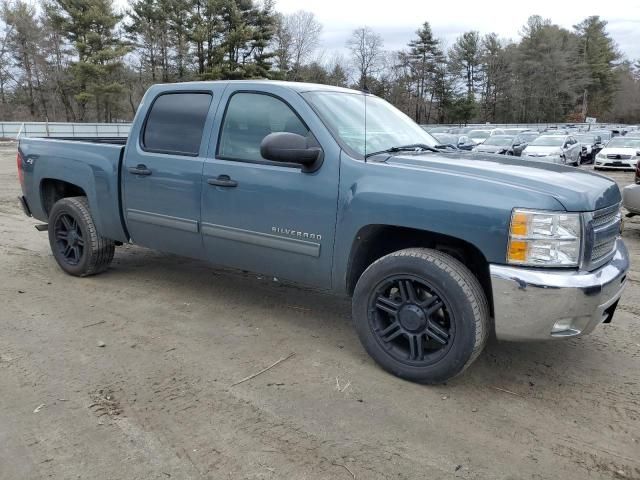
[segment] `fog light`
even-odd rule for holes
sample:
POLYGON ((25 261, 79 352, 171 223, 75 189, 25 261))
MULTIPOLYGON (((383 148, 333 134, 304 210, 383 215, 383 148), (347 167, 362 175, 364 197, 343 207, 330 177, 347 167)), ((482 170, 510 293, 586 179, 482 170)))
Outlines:
POLYGON ((573 319, 568 318, 566 319, 562 319, 557 321, 554 325, 551 332, 552 336, 572 336, 577 335, 581 332, 573 326, 573 319))

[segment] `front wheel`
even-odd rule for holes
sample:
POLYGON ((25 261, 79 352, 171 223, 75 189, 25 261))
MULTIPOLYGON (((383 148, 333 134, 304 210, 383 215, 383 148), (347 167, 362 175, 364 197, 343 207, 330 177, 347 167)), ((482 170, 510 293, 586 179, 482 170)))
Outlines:
POLYGON ((90 213, 87 197, 68 197, 60 200, 55 203, 50 213, 48 227, 49 241, 53 255, 60 267, 66 272, 75 276, 87 276, 99 273, 107 269, 114 257, 115 245, 113 241, 99 236, 90 213))
POLYGON ((489 309, 487 299, 477 279, 461 262, 446 254, 431 249, 413 248, 392 253, 376 261, 362 274, 355 288, 352 307, 356 331, 365 349, 381 367, 397 376, 411 381, 430 384, 441 383, 461 373, 474 361, 484 348, 489 334, 489 309))

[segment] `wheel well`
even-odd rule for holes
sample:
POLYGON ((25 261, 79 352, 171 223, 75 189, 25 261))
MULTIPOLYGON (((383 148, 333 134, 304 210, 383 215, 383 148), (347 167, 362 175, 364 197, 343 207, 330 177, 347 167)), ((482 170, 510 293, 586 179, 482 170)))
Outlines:
POLYGON ((453 256, 467 266, 478 279, 488 299, 492 316, 493 314, 493 303, 489 267, 487 260, 477 247, 461 239, 428 231, 402 227, 383 225, 371 225, 361 229, 356 236, 352 246, 347 276, 347 291, 351 296, 358 280, 367 267, 380 258, 390 253, 407 248, 423 247, 438 250, 453 256))
POLYGON ((61 180, 51 179, 44 179, 41 183, 40 191, 43 209, 47 216, 56 202, 62 198, 80 196, 87 196, 84 190, 76 185, 61 180))

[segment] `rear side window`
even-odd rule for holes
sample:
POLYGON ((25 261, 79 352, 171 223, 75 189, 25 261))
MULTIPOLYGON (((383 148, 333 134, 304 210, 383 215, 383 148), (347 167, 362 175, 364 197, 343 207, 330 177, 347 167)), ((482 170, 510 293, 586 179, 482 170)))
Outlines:
POLYGON ((142 144, 145 149, 154 152, 194 156, 198 155, 208 111, 212 97, 210 93, 171 93, 158 96, 153 103, 145 124, 142 144))
POLYGON ((260 145, 265 136, 275 132, 289 132, 312 138, 309 130, 289 106, 281 100, 269 95, 245 92, 241 92, 233 95, 229 100, 222 127, 218 150, 218 154, 221 158, 250 161, 265 161, 260 153, 260 145))

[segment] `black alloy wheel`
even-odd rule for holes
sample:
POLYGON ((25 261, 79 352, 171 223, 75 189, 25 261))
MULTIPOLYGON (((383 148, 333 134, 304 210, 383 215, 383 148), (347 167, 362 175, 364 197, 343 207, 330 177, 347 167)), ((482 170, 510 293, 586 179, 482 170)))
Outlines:
POLYGON ((449 311, 444 299, 422 279, 411 275, 397 275, 383 280, 371 294, 369 304, 369 317, 370 327, 380 345, 397 361, 412 366, 427 366, 438 362, 449 350, 455 334, 455 324, 450 320, 449 311))
POLYGON ((54 221, 54 225, 55 245, 61 257, 70 265, 78 265, 84 252, 85 241, 77 221, 71 215, 62 212, 54 221))

